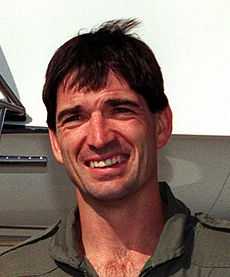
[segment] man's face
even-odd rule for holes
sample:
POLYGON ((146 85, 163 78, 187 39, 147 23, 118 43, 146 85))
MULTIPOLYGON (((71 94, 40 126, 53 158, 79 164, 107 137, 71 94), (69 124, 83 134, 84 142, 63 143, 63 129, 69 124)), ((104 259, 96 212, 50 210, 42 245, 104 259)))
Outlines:
POLYGON ((103 201, 110 200, 117 200, 133 194, 144 186, 151 185, 156 181, 156 149, 162 142, 158 143, 158 126, 159 116, 151 114, 143 98, 130 89, 127 83, 118 78, 110 72, 107 83, 105 88, 96 92, 92 91, 77 90, 76 87, 68 87, 68 79, 66 85, 60 85, 57 94, 56 129, 56 133, 50 131, 51 144, 56 158, 60 163, 64 163, 68 173, 80 192, 87 197, 103 201))

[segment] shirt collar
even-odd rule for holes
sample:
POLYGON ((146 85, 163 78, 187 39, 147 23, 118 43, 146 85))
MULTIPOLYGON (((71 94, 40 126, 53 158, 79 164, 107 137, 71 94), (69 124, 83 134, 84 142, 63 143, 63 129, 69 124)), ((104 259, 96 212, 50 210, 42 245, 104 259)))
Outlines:
POLYGON ((72 209, 68 216, 62 219, 59 228, 58 232, 54 236, 50 246, 50 254, 53 259, 60 262, 68 264, 75 268, 79 268, 83 260, 81 253, 80 237, 81 232, 80 231, 80 225, 78 228, 79 223, 79 219, 78 210, 72 209))
POLYGON ((161 197, 163 201, 166 205, 166 222, 162 232, 156 249, 153 256, 149 259, 145 265, 144 269, 150 266, 153 267, 180 256, 184 253, 186 228, 187 224, 186 223, 189 218, 190 210, 179 200, 175 198, 170 188, 166 183, 162 182, 160 185, 160 191, 161 197))
MULTIPOLYGON (((144 269, 150 266, 155 266, 179 256, 184 252, 184 239, 186 221, 190 213, 189 209, 180 201, 175 198, 169 187, 166 183, 160 183, 160 192, 162 200, 166 205, 166 223, 164 227, 157 247, 153 256, 149 259, 144 268, 144 269)), ((81 254, 81 233, 79 221, 79 214, 77 209, 71 211, 68 217, 63 220, 59 227, 58 231, 54 237, 50 249, 50 255, 57 261, 70 265, 78 270, 85 267, 88 267, 87 261, 81 254)))

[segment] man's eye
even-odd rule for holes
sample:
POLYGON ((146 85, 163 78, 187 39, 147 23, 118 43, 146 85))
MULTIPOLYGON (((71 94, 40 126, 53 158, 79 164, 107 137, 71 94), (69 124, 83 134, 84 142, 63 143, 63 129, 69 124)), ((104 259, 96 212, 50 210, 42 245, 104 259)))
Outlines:
POLYGON ((132 113, 134 112, 130 109, 125 107, 116 107, 115 109, 114 107, 114 112, 117 113, 132 113))
POLYGON ((84 120, 84 117, 81 115, 72 115, 67 117, 66 117, 63 119, 63 123, 67 123, 75 121, 75 122, 79 122, 84 120))

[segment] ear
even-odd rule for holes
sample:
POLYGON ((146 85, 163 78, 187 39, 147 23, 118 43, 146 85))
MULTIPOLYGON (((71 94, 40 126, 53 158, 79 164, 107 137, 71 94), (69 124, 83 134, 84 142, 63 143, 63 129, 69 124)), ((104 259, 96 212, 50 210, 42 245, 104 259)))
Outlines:
POLYGON ((159 149, 166 145, 168 141, 171 136, 172 132, 172 112, 170 106, 167 106, 165 109, 160 112, 156 114, 156 143, 157 149, 159 149))
POLYGON ((49 137, 52 150, 54 156, 57 161, 58 162, 62 164, 63 164, 63 159, 61 149, 59 144, 57 135, 55 131, 49 129, 48 131, 49 133, 49 137))

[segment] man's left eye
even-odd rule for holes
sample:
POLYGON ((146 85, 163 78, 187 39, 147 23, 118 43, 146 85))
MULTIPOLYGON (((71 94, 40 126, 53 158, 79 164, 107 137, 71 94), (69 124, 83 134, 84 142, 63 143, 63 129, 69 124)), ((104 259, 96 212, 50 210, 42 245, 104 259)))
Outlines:
POLYGON ((132 113, 133 111, 131 109, 124 107, 116 107, 114 110, 115 113, 132 113))

